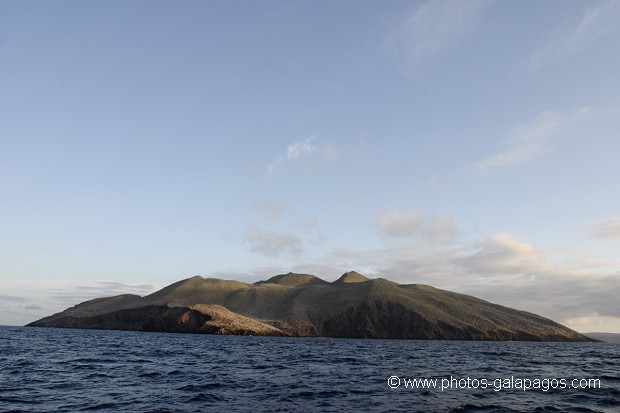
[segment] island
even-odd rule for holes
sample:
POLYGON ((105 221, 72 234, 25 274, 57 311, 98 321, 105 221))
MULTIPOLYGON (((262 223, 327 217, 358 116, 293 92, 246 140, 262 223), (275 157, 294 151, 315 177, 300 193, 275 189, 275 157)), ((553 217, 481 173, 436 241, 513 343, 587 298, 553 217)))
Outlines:
POLYGON ((292 273, 277 275, 265 281, 252 283, 195 276, 172 284, 152 294, 143 297, 129 294, 94 299, 31 323, 27 326, 189 333, 244 335, 433 340, 552 341, 596 341, 549 319, 530 313, 495 304, 467 295, 451 292, 420 284, 401 284, 381 278, 371 279, 351 270, 333 282, 327 282, 313 275, 292 273))

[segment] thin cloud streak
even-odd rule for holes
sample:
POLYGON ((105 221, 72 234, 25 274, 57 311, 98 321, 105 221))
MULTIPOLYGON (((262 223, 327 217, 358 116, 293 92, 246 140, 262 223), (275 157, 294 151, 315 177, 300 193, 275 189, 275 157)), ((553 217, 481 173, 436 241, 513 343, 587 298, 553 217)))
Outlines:
POLYGON ((598 222, 585 230, 592 236, 601 239, 616 240, 620 240, 620 218, 616 218, 598 222))
POLYGON ((127 294, 131 294, 143 296, 147 295, 155 291, 158 287, 151 284, 130 284, 113 281, 96 281, 89 285, 79 284, 75 286, 65 286, 61 288, 51 289, 49 296, 53 302, 68 306, 88 300, 101 297, 106 297, 127 294))
POLYGON ((544 112, 532 123, 528 125, 520 125, 514 129, 504 143, 504 150, 498 153, 471 164, 468 169, 484 173, 503 168, 525 164, 541 157, 553 149, 551 138, 566 130, 585 117, 592 109, 585 107, 569 112, 556 112, 548 111, 544 112))
POLYGON ((30 301, 31 301, 29 298, 20 296, 16 296, 10 295, 0 294, 0 302, 19 303, 30 301))
POLYGON ((475 33, 484 8, 490 2, 483 0, 472 0, 468 1, 462 0, 431 1, 419 7, 397 25, 388 37, 389 44, 400 54, 404 56, 409 70, 413 71, 442 53, 450 50, 465 41, 475 33))
POLYGON ((81 280, 64 279, 56 280, 35 279, 26 281, 10 280, 6 283, 5 288, 16 291, 17 295, 0 295, 0 307, 3 307, 3 312, 11 315, 10 323, 14 325, 23 325, 38 319, 58 312, 82 302, 96 298, 113 296, 123 294, 133 294, 144 296, 161 288, 165 285, 137 284, 103 280, 99 281, 85 282, 81 280), (23 296, 28 293, 28 299, 23 296))
POLYGON ((598 3, 595 7, 586 9, 582 18, 577 26, 564 30, 564 33, 556 33, 548 40, 546 44, 534 54, 530 60, 530 70, 536 70, 558 59, 572 55, 579 52, 594 43, 594 42, 618 29, 618 19, 620 19, 620 1, 616 0, 610 0, 598 3))

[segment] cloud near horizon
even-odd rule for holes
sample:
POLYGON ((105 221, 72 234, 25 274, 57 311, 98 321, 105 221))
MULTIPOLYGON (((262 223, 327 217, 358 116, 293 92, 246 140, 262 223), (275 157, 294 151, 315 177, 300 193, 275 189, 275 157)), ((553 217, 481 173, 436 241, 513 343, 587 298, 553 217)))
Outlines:
POLYGON ((0 295, 0 310, 11 317, 13 323, 23 325, 88 300, 101 297, 106 297, 124 294, 133 294, 144 296, 164 287, 166 285, 156 285, 149 283, 141 283, 137 284, 103 280, 95 281, 89 281, 70 279, 61 279, 51 280, 43 279, 21 280, 5 280, 6 287, 16 292, 20 295, 0 295))
POLYGON ((469 168, 479 172, 488 172, 499 169, 528 163, 544 155, 553 149, 551 138, 556 135, 567 130, 593 110, 587 106, 570 112, 560 112, 544 111, 532 124, 516 126, 504 142, 504 150, 498 153, 471 164, 469 168))
POLYGON ((148 284, 144 283, 140 284, 127 283, 112 281, 96 281, 89 284, 79 284, 75 286, 60 286, 51 289, 50 296, 53 301, 68 306, 74 305, 89 299, 108 296, 113 296, 125 294, 133 294, 143 296, 151 293, 155 291, 157 287, 152 284, 148 284))

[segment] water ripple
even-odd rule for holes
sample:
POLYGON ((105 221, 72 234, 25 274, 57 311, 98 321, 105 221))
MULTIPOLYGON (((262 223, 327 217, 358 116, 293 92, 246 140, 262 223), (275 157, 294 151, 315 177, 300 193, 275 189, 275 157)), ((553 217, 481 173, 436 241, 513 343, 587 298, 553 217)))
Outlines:
POLYGON ((0 412, 29 412, 120 411, 143 412, 261 411, 269 412, 310 411, 339 412, 343 411, 376 412, 554 412, 573 411, 607 413, 620 411, 620 346, 600 344, 552 343, 508 343, 286 338, 268 337, 238 337, 82 330, 0 327, 0 412), (530 391, 482 389, 389 389, 386 379, 395 373, 404 378, 497 377, 600 378, 602 383, 601 389, 530 391))

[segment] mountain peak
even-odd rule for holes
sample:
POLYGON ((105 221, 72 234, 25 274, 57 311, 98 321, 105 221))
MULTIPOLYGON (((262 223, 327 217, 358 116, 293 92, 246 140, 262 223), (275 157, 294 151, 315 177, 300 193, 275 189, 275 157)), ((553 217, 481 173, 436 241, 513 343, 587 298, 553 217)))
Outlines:
POLYGON ((290 272, 289 273, 277 275, 268 279, 269 280, 256 282, 255 285, 266 284, 276 284, 285 286, 294 287, 304 285, 309 285, 326 284, 325 281, 313 275, 309 274, 302 274, 290 272))
POLYGON ((358 283, 362 282, 369 281, 369 279, 355 271, 349 271, 345 273, 337 280, 333 283, 358 283))

